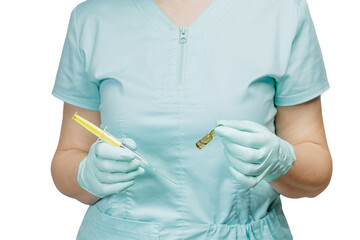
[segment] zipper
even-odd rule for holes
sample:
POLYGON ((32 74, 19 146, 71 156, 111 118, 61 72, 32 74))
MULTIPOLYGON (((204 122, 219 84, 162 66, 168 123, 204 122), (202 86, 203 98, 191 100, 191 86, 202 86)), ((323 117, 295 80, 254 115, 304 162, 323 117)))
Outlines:
POLYGON ((180 35, 179 42, 180 46, 179 65, 178 84, 183 84, 184 80, 185 66, 186 54, 187 36, 187 32, 188 28, 186 26, 182 26, 180 29, 180 35))

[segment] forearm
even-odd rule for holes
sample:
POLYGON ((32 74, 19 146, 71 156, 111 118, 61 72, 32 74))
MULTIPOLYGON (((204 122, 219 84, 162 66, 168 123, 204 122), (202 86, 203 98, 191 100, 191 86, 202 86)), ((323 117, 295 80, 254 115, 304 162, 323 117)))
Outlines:
POLYGON ((81 161, 86 157, 88 153, 78 150, 65 150, 63 151, 57 151, 54 156, 51 167, 52 176, 55 184, 59 191, 65 195, 76 199, 81 202, 89 205, 94 203, 100 199, 81 188, 77 180, 78 167, 81 161))
POLYGON ((296 160, 289 171, 285 175, 270 183, 277 192, 287 197, 291 198, 314 197, 321 193, 328 185, 330 181, 332 172, 332 162, 330 154, 327 148, 325 148, 318 144, 310 142, 303 142, 305 143, 293 144, 295 152, 296 160))

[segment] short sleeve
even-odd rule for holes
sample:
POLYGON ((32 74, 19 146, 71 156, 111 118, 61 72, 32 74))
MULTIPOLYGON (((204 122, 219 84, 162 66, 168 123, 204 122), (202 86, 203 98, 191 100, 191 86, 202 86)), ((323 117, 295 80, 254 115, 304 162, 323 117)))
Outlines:
POLYGON ((83 108, 96 111, 99 111, 99 89, 97 84, 89 80, 89 79, 85 70, 85 64, 82 56, 80 53, 79 47, 78 32, 76 24, 76 7, 72 12, 68 26, 67 33, 56 77, 54 86, 52 91, 52 95, 67 103, 83 108))
POLYGON ((285 74, 276 80, 276 87, 274 103, 278 106, 288 106, 303 103, 317 97, 331 87, 329 85, 325 68, 321 51, 313 23, 306 0, 299 0, 299 6, 297 26, 292 43, 291 50, 285 74))

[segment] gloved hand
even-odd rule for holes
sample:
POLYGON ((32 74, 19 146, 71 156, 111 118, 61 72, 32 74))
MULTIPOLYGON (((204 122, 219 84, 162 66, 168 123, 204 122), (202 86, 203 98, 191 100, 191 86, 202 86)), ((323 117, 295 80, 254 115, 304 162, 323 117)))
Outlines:
MULTIPOLYGON (((98 141, 93 143, 87 156, 80 162, 77 179, 81 187, 90 193, 101 198, 120 192, 134 184, 134 179, 145 172, 145 171, 139 164, 137 160, 135 160, 135 154, 124 148, 112 146, 104 141, 98 141)), ((123 142, 134 151, 136 148, 136 143, 131 138, 123 138, 119 140, 123 142)))
POLYGON ((273 181, 287 173, 287 172, 291 167, 296 158, 292 145, 277 136, 271 132, 265 127, 257 123, 250 121, 225 120, 218 121, 214 130, 217 135, 221 137, 223 142, 225 155, 230 164, 230 170, 232 174, 242 186, 250 188, 257 185, 262 180, 269 182, 273 181))

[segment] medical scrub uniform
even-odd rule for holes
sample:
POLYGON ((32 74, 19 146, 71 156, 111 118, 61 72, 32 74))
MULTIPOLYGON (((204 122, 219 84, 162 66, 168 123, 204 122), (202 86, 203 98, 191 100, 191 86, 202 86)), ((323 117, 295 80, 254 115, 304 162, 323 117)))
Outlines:
POLYGON ((265 126, 274 133, 274 119, 278 106, 296 105, 317 97, 329 88, 322 55, 306 0, 214 0, 190 27, 179 27, 167 17, 153 0, 88 0, 76 6, 71 15, 60 64, 52 94, 67 103, 101 113, 101 126, 118 138, 128 137, 134 139, 137 144, 137 149, 151 164, 177 182, 177 186, 149 170, 135 180, 135 184, 122 192, 106 197, 89 207, 78 233, 77 239, 145 240, 170 239, 293 239, 282 209, 279 194, 264 180, 251 189, 243 188, 230 173, 220 137, 215 137, 207 146, 200 150, 194 145, 198 140, 213 129, 218 120, 252 120, 265 126))

